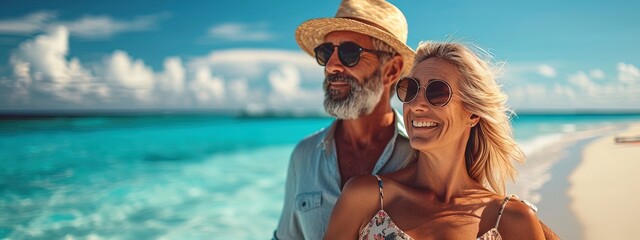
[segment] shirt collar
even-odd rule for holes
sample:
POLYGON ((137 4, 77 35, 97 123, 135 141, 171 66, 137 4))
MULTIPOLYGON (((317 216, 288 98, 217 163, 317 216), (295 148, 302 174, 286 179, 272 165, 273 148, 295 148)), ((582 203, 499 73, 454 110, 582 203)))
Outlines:
POLYGON ((393 109, 395 115, 396 129, 396 135, 398 135, 403 136, 403 137, 408 139, 408 135, 407 134, 403 116, 395 109, 393 109))

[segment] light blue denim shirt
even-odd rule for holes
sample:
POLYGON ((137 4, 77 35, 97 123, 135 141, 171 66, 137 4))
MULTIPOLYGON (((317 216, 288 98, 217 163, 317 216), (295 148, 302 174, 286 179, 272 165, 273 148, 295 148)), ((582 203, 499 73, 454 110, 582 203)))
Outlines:
MULTIPOLYGON (((325 128, 301 141, 293 151, 289 164, 286 181, 284 205, 277 230, 274 234, 274 239, 322 239, 326 230, 332 210, 341 192, 341 180, 338 165, 334 134, 337 121, 333 121, 329 128, 325 128)), ((382 154, 379 158, 371 174, 382 174, 395 171, 414 160, 413 150, 410 146, 402 116, 395 110, 395 134, 387 144, 382 154)))

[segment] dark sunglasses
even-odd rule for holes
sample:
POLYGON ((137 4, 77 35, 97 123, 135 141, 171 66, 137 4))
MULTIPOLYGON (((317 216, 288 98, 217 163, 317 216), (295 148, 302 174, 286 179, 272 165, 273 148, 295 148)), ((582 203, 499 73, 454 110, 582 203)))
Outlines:
POLYGON ((353 42, 345 42, 339 45, 334 45, 331 43, 324 43, 318 46, 314 50, 316 58, 318 65, 325 66, 331 57, 336 47, 338 48, 338 57, 343 66, 352 67, 358 64, 362 52, 364 51, 373 53, 377 55, 392 54, 387 52, 370 49, 365 49, 353 42))
MULTIPOLYGON (((437 80, 431 80, 425 87, 425 96, 427 101, 433 106, 440 107, 444 107, 450 100, 452 96, 452 91, 450 85, 444 81, 435 79, 437 80)), ((405 103, 409 103, 413 101, 418 94, 421 87, 418 80, 414 78, 408 77, 402 77, 396 84, 396 90, 397 96, 401 102, 405 103)))

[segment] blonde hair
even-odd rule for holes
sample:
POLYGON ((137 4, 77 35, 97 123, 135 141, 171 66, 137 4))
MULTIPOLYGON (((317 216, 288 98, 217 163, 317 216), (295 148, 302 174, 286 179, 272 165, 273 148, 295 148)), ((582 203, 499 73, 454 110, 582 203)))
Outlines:
POLYGON ((463 44, 448 42, 428 42, 421 42, 417 50, 415 59, 414 66, 423 61, 430 58, 440 58, 454 65, 462 77, 460 84, 460 91, 456 93, 460 98, 468 111, 480 117, 478 124, 472 128, 465 153, 467 163, 467 171, 470 177, 499 194, 505 195, 505 183, 507 179, 513 181, 518 174, 512 162, 524 163, 525 159, 524 154, 515 142, 511 125, 510 118, 513 113, 506 105, 507 97, 501 90, 496 80, 496 68, 492 63, 490 54, 477 47, 475 52, 463 44), (480 56, 485 56, 487 60, 483 60, 480 56))

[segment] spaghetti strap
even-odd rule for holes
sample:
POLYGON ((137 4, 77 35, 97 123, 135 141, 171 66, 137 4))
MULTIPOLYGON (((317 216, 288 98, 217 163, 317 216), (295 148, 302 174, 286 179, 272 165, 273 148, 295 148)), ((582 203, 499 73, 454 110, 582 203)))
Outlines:
POLYGON ((507 203, 513 197, 515 197, 515 195, 511 195, 507 197, 502 201, 501 208, 498 214, 498 216, 495 227, 493 228, 497 229, 499 225, 500 220, 507 203))
POLYGON ((379 192, 380 198, 380 202, 381 210, 384 210, 383 200, 384 196, 383 191, 383 184, 381 178, 377 175, 373 175, 377 178, 378 182, 379 192))

